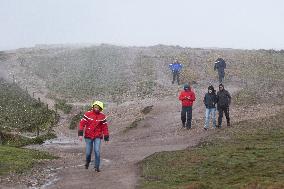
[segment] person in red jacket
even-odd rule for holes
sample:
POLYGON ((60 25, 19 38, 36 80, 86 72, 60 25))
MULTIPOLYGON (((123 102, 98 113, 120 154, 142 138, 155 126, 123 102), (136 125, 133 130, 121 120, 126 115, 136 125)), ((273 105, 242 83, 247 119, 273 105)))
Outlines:
POLYGON ((101 113, 104 107, 103 103, 99 101, 95 101, 92 105, 92 110, 86 112, 80 122, 78 132, 79 140, 82 141, 83 137, 83 133, 85 138, 86 146, 86 162, 85 167, 87 170, 91 161, 91 156, 93 147, 94 145, 95 161, 95 170, 100 173, 100 151, 101 141, 103 138, 106 142, 109 141, 109 137, 108 126, 105 114, 101 113))
POLYGON ((192 111, 192 107, 193 103, 195 100, 195 94, 191 89, 189 85, 190 84, 185 84, 184 87, 184 91, 181 91, 179 96, 179 100, 180 100, 182 104, 181 119, 183 128, 191 129, 192 111))

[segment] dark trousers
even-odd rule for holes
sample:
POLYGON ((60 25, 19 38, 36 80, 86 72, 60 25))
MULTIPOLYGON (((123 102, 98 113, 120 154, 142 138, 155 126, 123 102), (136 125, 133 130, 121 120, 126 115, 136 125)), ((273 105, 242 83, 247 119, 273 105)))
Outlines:
POLYGON ((222 71, 218 71, 219 81, 219 83, 223 83, 225 74, 224 70, 220 70, 222 71))
POLYGON ((223 114, 224 112, 227 122, 227 126, 231 125, 230 124, 229 109, 229 107, 218 107, 218 113, 219 111, 218 115, 219 113, 218 120, 218 127, 221 127, 222 123, 223 114))
POLYGON ((188 106, 190 107, 182 107, 181 116, 181 120, 184 127, 186 126, 188 129, 191 128, 192 114, 192 106, 188 106))
POLYGON ((224 79, 224 75, 219 75, 219 83, 223 83, 224 79))
POLYGON ((173 76, 173 79, 172 84, 174 84, 175 80, 177 80, 177 84, 179 84, 179 80, 180 82, 179 77, 179 73, 180 75, 179 71, 174 71, 172 72, 173 76))

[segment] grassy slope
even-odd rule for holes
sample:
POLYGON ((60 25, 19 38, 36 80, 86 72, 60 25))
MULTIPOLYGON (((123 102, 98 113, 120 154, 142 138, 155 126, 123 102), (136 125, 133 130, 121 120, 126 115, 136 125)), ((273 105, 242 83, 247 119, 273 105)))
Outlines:
POLYGON ((284 117, 284 111, 276 116, 257 121, 253 120, 240 122, 232 128, 220 131, 213 139, 205 141, 195 149, 172 152, 167 152, 157 153, 145 159, 141 164, 142 174, 143 178, 141 182, 140 188, 283 188, 284 186, 284 129, 283 125, 284 117))
POLYGON ((220 55, 227 61, 226 80, 236 79, 245 83, 249 80, 257 80, 266 83, 266 79, 281 80, 284 67, 282 63, 284 59, 284 53, 263 50, 253 51, 222 49, 217 50, 211 49, 200 49, 184 48, 173 46, 156 46, 144 48, 126 47, 121 47, 106 45, 85 48, 71 49, 67 48, 57 49, 34 49, 23 52, 18 52, 18 56, 25 60, 22 65, 26 68, 28 73, 34 73, 45 81, 52 93, 56 93, 66 98, 76 98, 80 100, 85 99, 100 98, 104 101, 112 101, 119 102, 139 97, 144 98, 148 96, 155 95, 155 91, 162 92, 166 90, 163 86, 159 86, 157 82, 157 75, 155 71, 155 65, 159 62, 160 69, 171 78, 168 65, 176 56, 184 66, 181 76, 181 82, 197 82, 204 80, 208 82, 216 79, 217 75, 213 68, 215 59, 220 55), (274 76, 267 79, 267 75, 274 76))
POLYGON ((54 121, 54 116, 55 112, 47 109, 45 105, 31 98, 25 91, 21 90, 18 86, 8 83, 0 78, 0 129, 7 131, 28 131, 33 132, 36 130, 36 126, 40 126, 41 130, 45 130, 49 128, 54 121))
POLYGON ((49 134, 30 139, 16 134, 20 131, 26 132, 27 131, 35 131, 35 125, 38 125, 41 131, 48 129, 54 120, 54 112, 46 109, 44 105, 31 98, 27 93, 15 85, 8 83, 0 78, 0 139, 1 143, 0 148, 0 175, 4 175, 13 172, 21 172, 32 167, 33 164, 43 159, 50 159, 55 157, 42 152, 31 150, 12 147, 13 146, 21 146, 30 144, 41 143, 46 139, 55 137, 54 134, 49 133, 49 134))
POLYGON ((24 149, 6 146, 0 145, 0 155, 1 153, 0 160, 0 176, 3 175, 13 172, 20 173, 26 171, 26 170, 31 168, 34 164, 39 162, 43 160, 52 159, 56 158, 46 153, 45 153, 34 150, 24 149))

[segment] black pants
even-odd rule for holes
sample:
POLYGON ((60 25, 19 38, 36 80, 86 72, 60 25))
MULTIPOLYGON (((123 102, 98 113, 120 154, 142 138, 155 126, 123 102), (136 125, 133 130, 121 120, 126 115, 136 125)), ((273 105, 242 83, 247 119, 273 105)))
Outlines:
POLYGON ((219 81, 219 83, 223 83, 225 74, 226 73, 222 70, 223 71, 218 71, 219 81))
POLYGON ((219 116, 218 117, 218 127, 221 127, 222 123, 223 114, 224 112, 227 122, 227 126, 231 125, 230 124, 229 109, 229 107, 218 107, 219 116))
POLYGON ((179 73, 180 75, 179 71, 174 71, 172 72, 173 76, 173 80, 172 83, 173 85, 176 79, 177 81, 178 86, 179 84, 179 80, 180 82, 179 77, 179 73))
POLYGON ((192 114, 192 106, 188 106, 190 107, 182 107, 181 116, 181 120, 184 127, 185 125, 188 129, 191 128, 192 114))

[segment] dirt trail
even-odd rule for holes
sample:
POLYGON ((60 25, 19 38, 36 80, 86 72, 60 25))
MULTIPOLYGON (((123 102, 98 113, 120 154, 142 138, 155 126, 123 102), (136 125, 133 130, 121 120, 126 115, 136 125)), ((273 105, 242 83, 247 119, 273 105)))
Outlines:
MULTIPOLYGON (((131 119, 127 122, 120 120, 112 120, 110 124, 111 140, 108 144, 103 143, 101 156, 102 158, 102 172, 96 174, 94 169, 84 170, 84 144, 77 141, 76 131, 70 131, 69 136, 63 135, 54 141, 44 144, 41 147, 62 157, 54 166, 61 167, 57 172, 57 176, 53 178, 57 181, 52 184, 43 186, 46 188, 83 188, 134 189, 139 178, 137 163, 146 157, 156 152, 178 150, 187 148, 198 144, 201 139, 215 132, 212 128, 207 132, 203 130, 203 123, 204 107, 202 100, 204 93, 207 89, 207 84, 199 84, 193 86, 197 99, 193 109, 193 128, 190 130, 182 129, 180 118, 180 104, 177 99, 178 95, 178 91, 182 89, 182 86, 172 85, 169 78, 159 71, 157 75, 161 78, 160 83, 169 87, 169 90, 175 90, 177 95, 165 97, 161 99, 147 99, 139 104, 146 104, 153 105, 152 111, 144 117, 139 123, 137 128, 125 130, 127 126, 131 123, 131 119), (58 141, 63 137, 64 143, 58 141)), ((228 89, 234 92, 240 88, 233 86, 228 86, 228 89)), ((121 107, 111 107, 112 111, 119 112, 121 107)), ((63 121, 59 128, 65 127, 63 121)), ((131 117, 131 113, 126 117, 131 117)))

